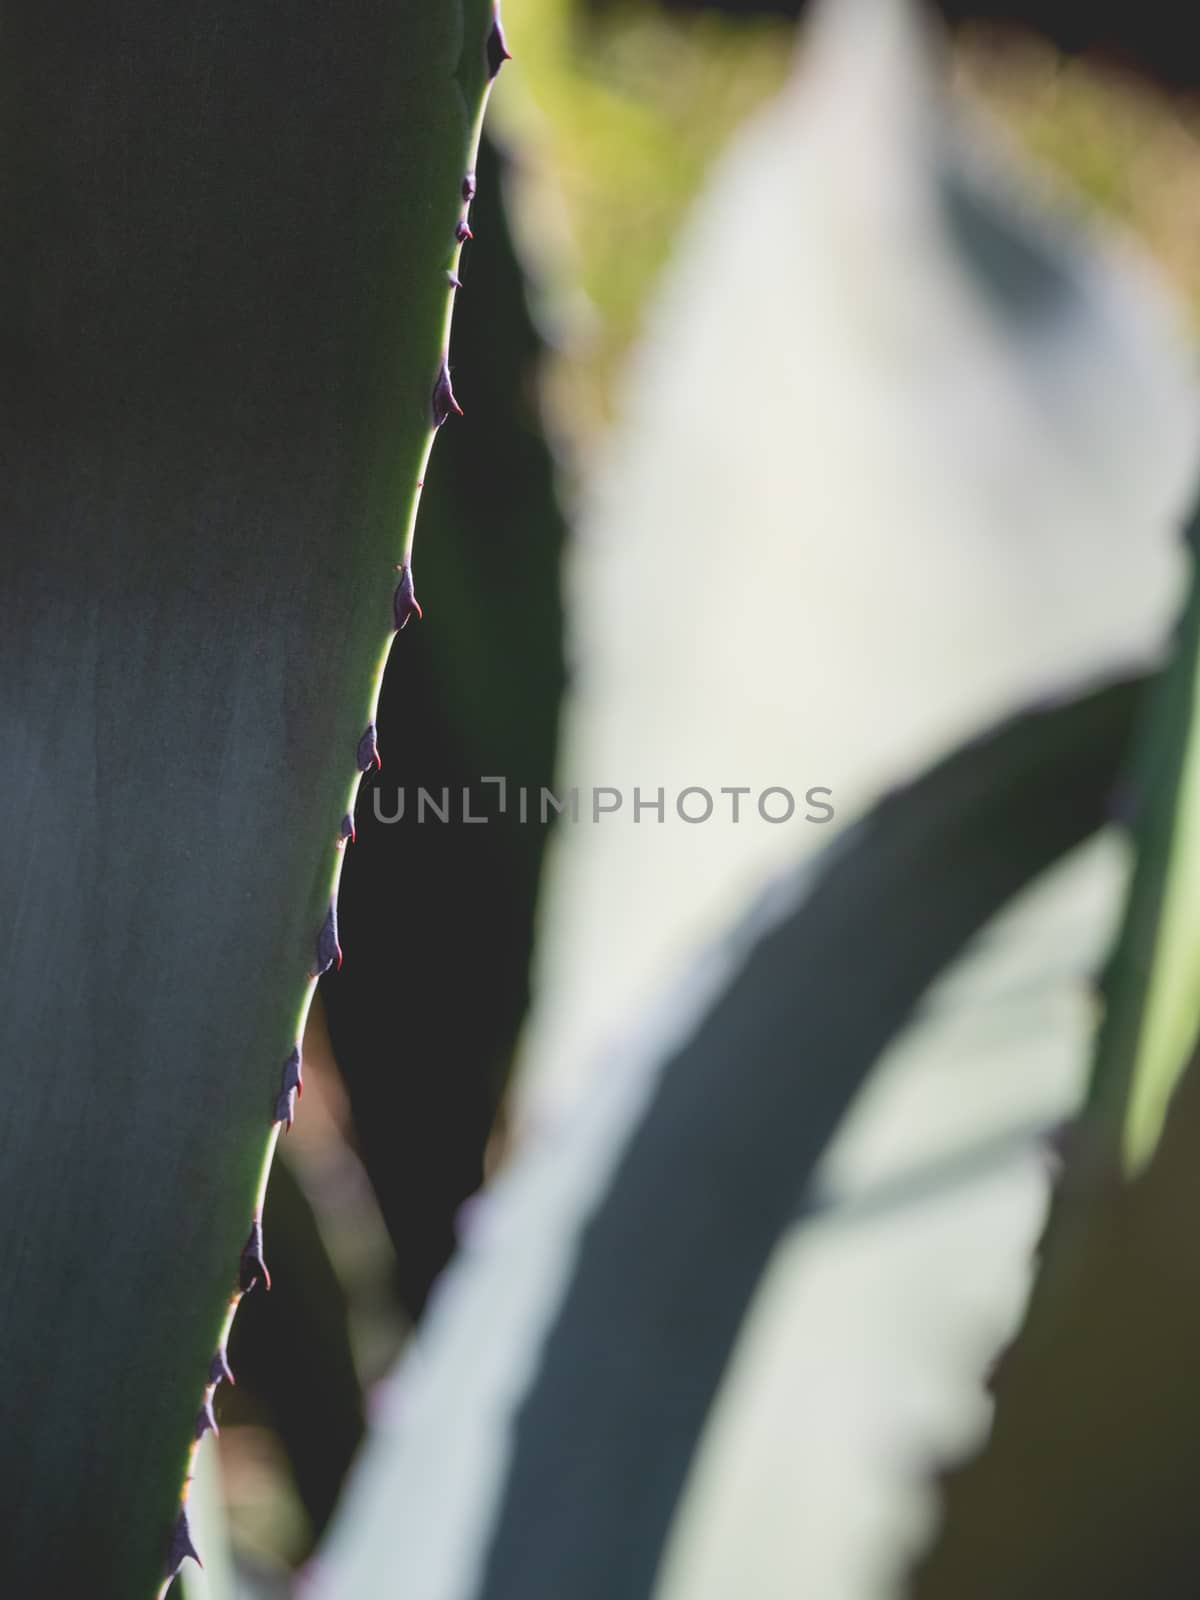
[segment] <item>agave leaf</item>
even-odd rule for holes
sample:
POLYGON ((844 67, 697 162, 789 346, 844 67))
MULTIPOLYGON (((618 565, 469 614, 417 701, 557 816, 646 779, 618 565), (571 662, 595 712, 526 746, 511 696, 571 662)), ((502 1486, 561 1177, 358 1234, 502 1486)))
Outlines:
MULTIPOLYGON (((1179 628, 1174 657, 1156 698, 1138 759, 1130 765, 1125 803, 1133 811, 1138 863, 1127 914, 1105 978, 1106 1010, 1098 1042, 1088 1121, 1089 1161, 1095 1164, 1118 1157, 1134 1172, 1147 1162, 1157 1142, 1173 1092, 1200 1039, 1200 843, 1195 822, 1200 802, 1200 716, 1196 682, 1200 666, 1200 583, 1195 583, 1179 628)), ((1200 514, 1193 518, 1189 539, 1194 552, 1200 551, 1200 514)))
MULTIPOLYGON (((982 1454, 949 1477, 941 1533, 918 1567, 912 1593, 922 1600, 969 1592, 975 1595, 1127 1594, 1137 1587, 1162 1596, 1195 1593, 1200 1564, 1189 1490, 1199 1460, 1200 1410, 1194 1401, 1194 1346, 1200 1314, 1200 1279, 1193 1264, 1200 1078, 1195 1069, 1200 1020, 1197 991, 1200 957, 1196 911, 1197 664, 1200 659, 1200 580, 1194 579, 1172 661, 1156 689, 1145 732, 1125 780, 1127 804, 1136 804, 1137 863, 1125 916, 1105 977, 1106 1007, 1097 1045, 1090 1099, 1073 1137, 1027 1320, 998 1374, 996 1426, 982 1454)), ((1199 515, 1189 531, 1193 552, 1200 546, 1199 515)))
POLYGON ((264 1211, 264 1234, 271 1242, 272 1293, 251 1296, 236 1318, 229 1341, 229 1361, 237 1376, 236 1401, 248 1398, 262 1406, 284 1449, 314 1541, 326 1525, 365 1427, 362 1395, 351 1346, 345 1297, 310 1201, 286 1158, 275 1159, 264 1211))
POLYGON ((193 1479, 188 1499, 189 1513, 197 1543, 204 1553, 204 1567, 189 1561, 181 1571, 171 1592, 173 1600, 239 1600, 228 1522, 224 1510, 219 1456, 215 1440, 210 1437, 196 1452, 193 1479))
POLYGON ((422 519, 422 586, 433 599, 427 627, 405 631, 385 675, 377 719, 383 745, 403 740, 404 760, 371 777, 358 809, 356 843, 346 862, 339 898, 340 926, 354 958, 323 980, 322 991, 334 1053, 349 1091, 358 1145, 394 1244, 402 1302, 415 1316, 453 1247, 455 1212, 482 1180, 484 1151, 528 996, 534 907, 545 829, 519 822, 517 791, 551 785, 563 673, 558 562, 564 533, 551 458, 537 416, 535 378, 543 343, 527 307, 524 265, 514 249, 501 197, 507 161, 487 138, 480 147, 473 241, 465 250, 454 338, 468 418, 441 441, 428 471, 422 519), (438 804, 448 790, 452 822, 420 821, 418 793, 423 787, 438 804), (479 825, 459 823, 464 788, 479 825))
POLYGON ((1200 1281, 1195 1260, 1195 1219, 1200 1202, 1200 1075, 1193 1070, 1183 1079, 1152 1157, 1138 1180, 1092 1195, 1072 1258, 1069 1296, 1049 1277, 1034 1297, 1028 1320, 997 1374, 995 1423, 985 1451, 946 1481, 940 1532, 905 1592, 917 1600, 951 1600, 966 1593, 981 1600, 1046 1600, 1077 1594, 1112 1600, 1137 1592, 1182 1600, 1200 1587, 1200 1541, 1196 1536, 1194 1485, 1200 1468, 1200 1412, 1195 1385, 1195 1353, 1200 1335, 1200 1281))
POLYGON ((731 940, 711 954, 647 1031, 607 1063, 566 1125, 545 1127, 501 1178, 432 1303, 413 1355, 398 1377, 392 1416, 368 1447, 312 1578, 316 1600, 395 1592, 436 1600, 526 1600, 649 1595, 691 1459, 754 1289, 777 1242, 808 1197, 817 1160, 874 1063, 940 970, 1015 893, 1099 827, 1137 703, 1137 688, 1125 683, 1059 709, 1026 716, 961 752, 885 802, 806 875, 779 886, 731 940))
POLYGON ((1200 1076, 1193 1063, 1178 1086, 1152 1154, 1135 1180, 1068 1188, 1056 1211, 1047 1258, 1024 1327, 996 1373, 996 1420, 984 1451, 945 1480, 939 1534, 904 1591, 916 1600, 955 1600, 966 1593, 981 1600, 1053 1600, 1068 1594, 1115 1600, 1136 1592, 1183 1600, 1200 1588, 1200 1542, 1196 1528, 1194 1487, 1200 1468, 1200 1410, 1195 1379, 1195 1354, 1200 1335, 1200 1278, 1195 1249, 1195 1220, 1200 1203, 1200 1076), (1069 1224, 1070 1254, 1063 1257, 1063 1221, 1069 1224))
POLYGON ((336 957, 336 841, 375 741, 368 731, 393 621, 394 563, 409 560, 417 488, 436 423, 451 407, 445 348, 450 288, 490 69, 491 0, 292 9, 221 0, 197 13, 126 0, 80 9, 13 2, 4 7, 0 88, 5 248, 0 270, 0 345, 4 352, 0 686, 4 1007, 0 1015, 3 1349, 1 1588, 15 1594, 88 1591, 100 1600, 150 1597, 186 1542, 174 1526, 198 1406, 239 1285, 264 1277, 257 1226, 286 1061, 300 1034, 314 972, 336 957))
POLYGON ((519 1112, 534 1118, 570 1097, 618 1018, 637 1014, 668 975, 739 913, 748 890, 818 848, 897 780, 916 774, 983 726, 1062 687, 1159 658, 1182 599, 1187 570, 1176 533, 1197 479, 1197 403, 1175 307, 1124 240, 1099 230, 1084 236, 1038 172, 1010 158, 978 118, 952 100, 923 20, 905 0, 829 0, 815 12, 789 86, 734 139, 679 238, 624 385, 621 421, 590 480, 568 562, 568 653, 572 663, 559 783, 620 788, 625 807, 602 827, 563 829, 551 855, 519 1112), (766 825, 749 799, 736 826, 722 786, 831 788, 836 817, 829 827, 766 825), (675 814, 675 795, 701 785, 718 798, 715 821, 695 827, 675 814), (633 788, 666 790, 666 818, 633 817, 633 788))
MULTIPOLYGON (((581 1120, 602 1103, 618 1027, 741 910, 749 888, 811 853, 881 794, 1005 711, 1126 660, 1157 659, 1177 604, 1182 567, 1175 522, 1195 478, 1195 406, 1164 299, 1102 234, 1084 240, 1040 197, 1041 185, 949 104, 924 34, 900 3, 828 4, 788 91, 736 140, 682 236, 627 384, 623 420, 591 485, 569 570, 572 676, 560 786, 610 784, 625 794, 623 815, 560 832, 545 905, 529 1057, 516 1108, 530 1134, 578 1101, 581 1120), (631 791, 828 784, 838 811, 831 829, 714 823, 632 816, 631 791)), ((964 1448, 983 1424, 978 1376, 1014 1323, 1048 1182, 1029 1129, 1069 1115, 1079 1103, 1091 1018, 1081 984, 1100 958, 1125 864, 1113 839, 1072 878, 1072 914, 1026 957, 1020 937, 1006 973, 941 994, 930 1068, 928 1028, 897 1037, 843 1131, 868 1148, 852 1207, 879 1204, 872 1226, 811 1225, 782 1241, 736 1359, 737 1381, 694 1463, 662 1581, 683 1597, 871 1594, 905 1562, 933 1501, 914 1454, 964 1448), (878 1427, 836 1425, 879 1370, 893 1381, 878 1427), (880 1195, 927 1186, 934 1198, 892 1228, 880 1195), (994 1184, 965 1185, 960 1174, 990 1148, 994 1184), (902 1058, 925 1085, 915 1098, 893 1087, 902 1058), (960 1173, 945 1204, 934 1174, 960 1173)), ((405 1541, 420 1574, 459 1599, 477 1585, 498 1503, 505 1455, 465 1427, 439 1450, 423 1441, 456 1412, 444 1389, 426 1405, 416 1361, 396 1427, 412 1426, 412 1475, 437 1455, 476 1506, 441 1541, 438 1504, 405 1541)), ((509 1417, 540 1351, 526 1327, 520 1366, 479 1376, 509 1417)), ((447 1386, 483 1357, 465 1333, 440 1370, 447 1386)), ((562 1520, 554 1457, 544 1493, 559 1514, 524 1525, 533 1562, 544 1527, 562 1520)), ((474 1322, 495 1337, 499 1314, 479 1293, 474 1322)), ((517 1296, 496 1270, 495 1305, 517 1296)), ((625 1477, 608 1473, 603 1494, 624 1494, 625 1477)), ((525 1224, 535 1235, 552 1200, 525 1224)))

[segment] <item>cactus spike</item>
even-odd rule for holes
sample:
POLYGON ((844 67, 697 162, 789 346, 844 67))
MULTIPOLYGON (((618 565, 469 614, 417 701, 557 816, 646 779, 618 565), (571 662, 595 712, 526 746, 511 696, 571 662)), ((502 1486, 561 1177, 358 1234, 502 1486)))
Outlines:
POLYGON ((336 908, 335 904, 331 902, 318 934, 316 963, 312 976, 319 977, 332 968, 340 969, 342 962, 342 952, 339 941, 336 908))
POLYGON ((452 388, 447 358, 443 356, 432 398, 433 424, 435 428, 440 428, 452 412, 462 417, 463 413, 456 399, 452 388))
POLYGON ((203 1569, 203 1563, 192 1540, 187 1513, 186 1504, 181 1504, 179 1512, 170 1537, 165 1564, 165 1576, 169 1581, 177 1575, 185 1559, 190 1559, 203 1569))
POLYGON ((283 1089, 288 1090, 295 1090, 299 1096, 303 1091, 302 1072, 302 1060, 300 1046, 296 1045, 288 1056, 283 1069, 283 1089))
POLYGON ((460 219, 456 225, 455 234, 456 241, 460 243, 473 239, 474 236, 472 231, 465 219, 460 219))
POLYGON ((300 1048, 295 1047, 284 1065, 280 1091, 275 1104, 274 1121, 285 1124, 285 1131, 290 1132, 294 1121, 296 1101, 302 1095, 303 1089, 300 1048))
POLYGON ((399 567, 400 578, 393 597, 393 611, 394 625, 397 631, 402 631, 412 616, 422 619, 423 614, 422 609, 415 597, 413 579, 411 567, 406 564, 399 567))
POLYGON ((261 1278, 265 1289, 269 1292, 271 1285, 270 1275, 263 1257, 263 1239, 261 1217, 255 1215, 239 1260, 238 1284, 242 1294, 248 1293, 261 1278))
POLYGON ((236 1380, 229 1364, 225 1347, 223 1343, 217 1350, 210 1363, 209 1372, 209 1384, 214 1387, 223 1381, 227 1382, 232 1386, 236 1386, 236 1380))
POLYGON ((512 59, 511 52, 508 50, 498 8, 497 6, 486 44, 486 56, 489 78, 493 79, 498 75, 503 64, 512 59))
POLYGON ((208 1432, 212 1432, 215 1436, 219 1436, 219 1428, 216 1421, 213 1407, 212 1396, 206 1392, 196 1416, 194 1430, 194 1437, 198 1442, 208 1432))
POLYGON ((356 759, 358 772, 366 774, 372 770, 381 769, 381 761, 378 749, 376 726, 372 721, 367 727, 359 741, 356 759))
POLYGON ((344 816, 341 823, 338 838, 336 842, 339 848, 347 843, 354 843, 356 839, 356 832, 353 812, 347 812, 344 816))
POLYGON ((466 204, 472 203, 476 197, 477 190, 475 172, 465 173, 462 184, 462 197, 466 204))
POLYGON ((462 288, 462 280, 454 271, 448 271, 447 276, 448 283, 453 290, 457 290, 462 288))

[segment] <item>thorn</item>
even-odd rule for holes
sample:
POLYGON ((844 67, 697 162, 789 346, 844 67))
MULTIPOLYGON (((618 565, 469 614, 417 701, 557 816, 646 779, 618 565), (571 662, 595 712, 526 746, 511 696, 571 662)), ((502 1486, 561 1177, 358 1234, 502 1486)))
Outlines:
POLYGON ((367 727, 359 741, 356 758, 358 771, 365 774, 373 769, 381 769, 381 761, 378 750, 376 726, 372 722, 367 727))
POLYGON ((215 1436, 219 1436, 219 1429, 216 1421, 211 1397, 206 1395, 195 1418, 194 1438, 198 1441, 203 1438, 206 1433, 211 1431, 215 1436))
POLYGON ((452 271, 448 271, 447 276, 449 284, 452 289, 457 290, 462 288, 462 280, 452 271))
POLYGON ((415 597, 411 566, 405 565, 399 569, 401 576, 393 596, 393 607, 394 625, 397 631, 402 631, 412 616, 422 619, 423 612, 415 597))
POLYGON ((185 1559, 191 1559, 203 1569, 203 1564, 191 1538, 186 1506, 182 1504, 170 1538, 167 1552, 165 1573, 168 1580, 173 1579, 179 1571, 185 1559))
POLYGON ((290 1133, 295 1120, 296 1106, 298 1091, 294 1088, 282 1088, 276 1099, 273 1117, 274 1122, 283 1124, 285 1133, 290 1133))
POLYGON ((456 241, 460 243, 473 239, 474 236, 472 231, 465 219, 460 219, 456 225, 455 234, 456 241))
POLYGON ((504 62, 513 59, 507 47, 498 9, 497 8, 486 44, 486 56, 489 76, 492 80, 497 76, 504 62))
POLYGON ((353 814, 348 811, 343 817, 339 832, 338 842, 339 846, 349 843, 354 843, 356 839, 356 832, 353 814))
POLYGON ((284 1065, 281 1086, 275 1107, 274 1121, 286 1124, 286 1131, 290 1132, 294 1119, 296 1102, 303 1092, 300 1051, 298 1047, 292 1051, 284 1065))
POLYGON ((284 1064, 283 1075, 283 1087, 287 1090, 295 1090, 299 1096, 303 1093, 302 1073, 302 1062, 300 1049, 297 1045, 292 1051, 284 1064))
POLYGON ((331 903, 318 935, 316 967, 311 976, 319 977, 335 966, 339 970, 342 963, 342 953, 338 938, 336 907, 331 903))
POLYGON ((222 1345, 216 1352, 210 1364, 209 1373, 209 1383, 215 1386, 224 1380, 232 1386, 236 1386, 236 1380, 228 1362, 226 1348, 222 1345))
POLYGON ((451 383, 447 359, 444 356, 434 388, 432 400, 433 426, 440 429, 452 411, 462 417, 463 413, 454 395, 451 383))
POLYGON ((476 197, 476 181, 474 172, 469 172, 463 177, 462 188, 462 197, 465 203, 470 204, 476 197))
POLYGON ((270 1275, 263 1258, 263 1241, 261 1219, 257 1217, 253 1220, 249 1234, 240 1254, 238 1282, 242 1293, 248 1293, 261 1278, 265 1289, 269 1292, 271 1285, 270 1275))

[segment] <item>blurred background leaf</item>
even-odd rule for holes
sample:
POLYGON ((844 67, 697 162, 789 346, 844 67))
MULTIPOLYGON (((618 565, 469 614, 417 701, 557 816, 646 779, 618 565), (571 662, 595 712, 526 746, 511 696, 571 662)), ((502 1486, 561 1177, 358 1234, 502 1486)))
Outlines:
POLYGON ((1182 1600, 1200 1586, 1200 1553, 1193 1489, 1200 1466, 1200 1397, 1195 1378, 1195 1354, 1200 1333, 1200 1268, 1195 1247, 1196 1216, 1200 1207, 1200 1075, 1193 1068, 1185 1075, 1150 1164, 1138 1179, 1065 1197, 1075 1247, 1066 1284, 1049 1274, 1014 1347, 1006 1354, 996 1379, 996 1419, 985 1451, 945 1479, 941 1531, 911 1584, 914 1600, 956 1600, 966 1592, 983 1600, 1042 1600, 1076 1594, 1111 1600, 1137 1593, 1182 1600))
MULTIPOLYGON (((1200 585, 1194 580, 1170 667, 1155 690, 1150 717, 1125 781, 1139 854, 1126 915, 1107 972, 1091 1094, 1065 1146, 1066 1163, 1043 1248, 1027 1322, 998 1369, 996 1424, 979 1457, 948 1477, 940 1536, 919 1566, 913 1594, 920 1600, 960 1593, 1125 1595, 1140 1587, 1165 1596, 1194 1593, 1200 1573, 1200 1553, 1188 1489, 1200 1451, 1193 1357, 1200 1286, 1189 1243, 1197 1212, 1196 1159, 1200 1086, 1194 1066, 1198 1034, 1194 837, 1197 657, 1200 650, 1200 585)), ((1200 519, 1193 517, 1189 544, 1197 551, 1200 519)))
POLYGON ((190 1517, 195 1536, 204 1550, 204 1568, 192 1562, 187 1563, 169 1591, 173 1600, 239 1600, 229 1530, 224 1509, 222 1484, 215 1437, 210 1436, 197 1452, 194 1465, 194 1479, 189 1498, 190 1517))
MULTIPOLYGON (((609 1051, 601 1081, 570 1118, 531 1137, 496 1184, 401 1371, 311 1581, 314 1598, 366 1596, 380 1586, 437 1600, 648 1596, 702 1428, 760 1276, 792 1218, 815 1200, 814 1167, 882 1050, 907 1026, 926 986, 1006 902, 1102 824, 1138 703, 1138 685, 1123 684, 1056 710, 1023 718, 972 745, 888 800, 799 878, 775 885, 744 923, 695 965, 655 1017, 609 1051)), ((1006 1158, 1024 1158, 1037 1128, 999 1128, 1006 1158)), ((812 1372, 816 1353, 798 1329, 790 1352, 798 1370, 812 1372)), ((772 1594, 786 1568, 775 1548, 759 1564, 772 1594)), ((962 1121, 977 1135, 981 1109, 953 1086, 962 1121)))
MULTIPOLYGON (((1174 88, 1196 88, 1200 78, 1188 47, 1190 38, 1186 17, 1171 0, 1150 0, 1138 6, 1095 7, 1078 0, 936 0, 940 12, 951 23, 976 22, 998 23, 1038 32, 1065 52, 1105 57, 1129 64, 1174 88)), ((811 9, 809 0, 642 0, 646 4, 677 12, 705 11, 750 18, 762 16, 796 17, 811 9)), ((590 10, 600 15, 637 9, 637 0, 583 0, 590 10)))

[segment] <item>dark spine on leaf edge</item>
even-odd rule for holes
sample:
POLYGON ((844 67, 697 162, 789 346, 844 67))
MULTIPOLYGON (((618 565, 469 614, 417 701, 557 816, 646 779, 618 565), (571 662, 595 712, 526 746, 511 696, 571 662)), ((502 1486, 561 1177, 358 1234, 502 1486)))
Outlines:
POLYGON ((394 625, 397 631, 401 631, 413 616, 421 619, 423 615, 422 609, 416 599, 411 566, 405 565, 400 570, 400 578, 393 596, 393 611, 394 625))
POLYGON ((247 1239, 242 1249, 239 1261, 238 1284, 242 1293, 248 1293, 261 1278, 265 1289, 269 1291, 271 1286, 270 1276, 263 1257, 263 1239, 261 1219, 256 1217, 252 1223, 247 1239))
POLYGON ((219 1429, 215 1418, 212 1396, 206 1393, 196 1416, 194 1430, 194 1438, 198 1441, 208 1432, 212 1432, 215 1436, 219 1436, 219 1429))
POLYGON ((433 424, 435 428, 440 428, 452 413, 462 416, 463 412, 455 397, 451 382, 447 358, 443 358, 433 392, 432 401, 433 424))
POLYGON ((340 969, 342 962, 342 952, 339 941, 336 906, 331 903, 320 929, 317 940, 316 961, 313 976, 320 977, 332 968, 340 969))
POLYGON ((209 1383, 214 1386, 224 1381, 236 1387, 236 1381, 229 1364, 226 1349, 222 1344, 213 1356, 209 1369, 209 1383))
POLYGON ((203 1564, 192 1540, 186 1507, 182 1504, 170 1537, 165 1564, 165 1574, 168 1580, 174 1578, 179 1571, 185 1559, 191 1559, 202 1568, 203 1564))
POLYGON ((364 774, 381 767, 381 761, 379 756, 376 726, 371 722, 361 737, 357 747, 356 762, 358 771, 364 774))
POLYGON ((274 1121, 283 1123, 289 1132, 294 1122, 296 1100, 302 1094, 303 1089, 300 1051, 298 1047, 292 1051, 284 1065, 280 1090, 275 1106, 274 1121))
POLYGON ((489 78, 494 79, 499 73, 503 64, 512 58, 507 46, 499 14, 497 8, 486 44, 486 56, 489 78))

